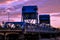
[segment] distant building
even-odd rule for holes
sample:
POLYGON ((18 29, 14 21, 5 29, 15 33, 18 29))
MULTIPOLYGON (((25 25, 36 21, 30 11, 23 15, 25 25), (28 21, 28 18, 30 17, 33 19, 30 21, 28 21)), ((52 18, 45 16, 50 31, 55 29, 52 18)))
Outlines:
POLYGON ((38 15, 37 10, 37 6, 23 6, 22 11, 23 21, 29 23, 33 23, 31 24, 36 23, 38 22, 38 15))

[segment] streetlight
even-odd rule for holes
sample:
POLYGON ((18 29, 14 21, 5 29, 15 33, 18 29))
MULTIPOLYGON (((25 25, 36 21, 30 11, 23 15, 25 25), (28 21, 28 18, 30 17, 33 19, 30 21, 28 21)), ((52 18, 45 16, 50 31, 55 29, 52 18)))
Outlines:
POLYGON ((9 18, 9 13, 12 12, 8 9, 6 10, 8 14, 8 23, 10 21, 9 18))

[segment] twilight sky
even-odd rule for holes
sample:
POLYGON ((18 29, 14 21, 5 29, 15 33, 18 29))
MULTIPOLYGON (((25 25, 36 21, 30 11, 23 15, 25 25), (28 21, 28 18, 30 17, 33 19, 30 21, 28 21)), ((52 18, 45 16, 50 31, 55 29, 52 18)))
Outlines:
MULTIPOLYGON (((50 15, 51 25, 56 28, 60 28, 60 0, 20 0, 19 3, 20 3, 20 7, 16 10, 14 10, 14 13, 10 14, 9 12, 10 17, 9 15, 10 19, 10 21, 16 21, 20 21, 21 17, 22 9, 23 6, 33 5, 37 5, 38 7, 38 13, 39 15, 44 14, 49 14, 50 15), (19 20, 19 18, 20 18, 20 19, 19 20), (17 20, 15 20, 15 19, 16 19, 17 20)), ((0 19, 3 19, 0 21, 4 20, 2 21, 8 21, 8 14, 6 13, 0 13, 0 19)), ((10 6, 17 5, 17 3, 12 4, 11 2, 10 6)), ((0 2, 1 4, 1 0, 0 2)), ((7 6, 9 6, 8 4, 7 6)), ((2 3, 3 3, 3 2, 2 1, 2 3)))

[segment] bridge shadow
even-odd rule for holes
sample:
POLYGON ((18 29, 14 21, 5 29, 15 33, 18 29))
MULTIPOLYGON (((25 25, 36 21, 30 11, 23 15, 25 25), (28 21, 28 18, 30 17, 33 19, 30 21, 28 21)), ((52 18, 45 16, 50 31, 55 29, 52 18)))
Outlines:
POLYGON ((0 34, 0 40, 5 40, 4 37, 5 36, 0 34))

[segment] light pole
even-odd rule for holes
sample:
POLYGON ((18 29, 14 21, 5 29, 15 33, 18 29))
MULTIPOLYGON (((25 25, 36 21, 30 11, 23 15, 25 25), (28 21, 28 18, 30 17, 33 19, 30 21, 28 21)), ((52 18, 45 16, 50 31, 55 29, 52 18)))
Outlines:
POLYGON ((9 13, 12 12, 8 9, 7 8, 8 19, 8 23, 10 21, 9 17, 9 13))

